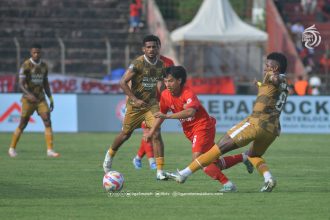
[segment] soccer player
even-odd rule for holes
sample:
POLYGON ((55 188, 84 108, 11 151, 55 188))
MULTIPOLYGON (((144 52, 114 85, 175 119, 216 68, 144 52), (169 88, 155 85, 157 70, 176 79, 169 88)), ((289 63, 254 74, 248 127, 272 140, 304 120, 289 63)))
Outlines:
MULTIPOLYGON (((166 119, 179 119, 182 125, 184 134, 192 143, 192 154, 193 159, 206 152, 214 145, 215 129, 216 120, 212 117, 210 117, 196 96, 189 87, 185 86, 186 78, 187 77, 186 70, 181 66, 173 66, 166 69, 165 75, 163 76, 166 89, 162 93, 160 99, 160 112, 155 113, 156 120, 154 125, 149 132, 145 134, 145 140, 148 140, 156 130, 158 130, 162 122, 166 119), (168 110, 172 112, 172 114, 167 114, 168 110)), ((204 168, 204 172, 212 178, 223 184, 223 188, 219 191, 224 192, 231 192, 236 191, 236 186, 220 171, 223 169, 228 168, 240 162, 243 162, 243 156, 247 162, 247 156, 243 154, 239 154, 237 155, 231 156, 219 159, 217 158, 210 164, 204 168)))
MULTIPOLYGON (((153 147, 151 142, 150 141, 146 141, 142 138, 139 150, 138 150, 137 154, 133 159, 133 164, 136 169, 141 169, 142 167, 142 162, 141 160, 145 154, 147 155, 149 163, 150 169, 156 169, 156 165, 153 152, 153 147)), ((173 60, 167 57, 160 55, 160 59, 164 62, 165 67, 169 67, 174 65, 174 64, 173 60)), ((149 132, 149 128, 147 128, 144 122, 141 125, 142 130, 143 128, 143 133, 149 132)), ((161 42, 158 37, 158 39, 159 49, 161 46, 161 42)))
POLYGON ((265 64, 263 82, 256 82, 256 86, 258 87, 258 93, 252 114, 229 130, 209 151, 195 159, 189 166, 182 170, 171 174, 170 176, 180 183, 184 183, 188 176, 189 176, 196 171, 207 166, 220 156, 230 151, 247 145, 252 142, 248 152, 248 159, 264 178, 264 185, 260 191, 263 192, 271 192, 276 185, 276 181, 270 172, 268 167, 265 161, 262 157, 267 149, 280 133, 280 123, 279 118, 286 101, 288 94, 288 86, 285 73, 287 66, 287 58, 281 53, 273 52, 267 56, 267 59, 265 64))
MULTIPOLYGON (((159 58, 159 52, 158 37, 153 35, 149 35, 143 38, 143 49, 144 55, 140 56, 133 61, 125 73, 120 82, 120 86, 128 97, 126 105, 127 110, 124 118, 122 131, 118 134, 105 156, 103 167, 105 172, 109 172, 111 170, 112 162, 117 151, 124 142, 129 139, 131 135, 136 128, 140 127, 142 122, 145 121, 147 127, 151 127, 155 119, 152 113, 159 112, 159 104, 157 98, 157 91, 160 90, 163 85, 162 79, 162 75, 165 69, 164 64, 159 58), (131 88, 129 85, 131 82, 131 88)), ((152 138, 157 167, 157 173, 156 178, 159 180, 163 180, 167 179, 163 170, 164 160, 164 147, 160 132, 158 129, 154 134, 152 138)))
POLYGON ((33 44, 30 50, 31 58, 27 60, 23 63, 19 73, 19 86, 23 93, 22 100, 21 98, 22 106, 22 111, 19 125, 14 132, 8 153, 10 157, 17 157, 16 146, 18 141, 28 123, 31 115, 36 111, 42 119, 45 126, 45 136, 47 147, 47 157, 58 157, 61 155, 53 150, 53 134, 51 124, 50 113, 54 108, 54 103, 50 89, 48 79, 48 68, 46 63, 41 60, 41 51, 42 47, 38 44, 33 44), (45 92, 50 102, 50 109, 47 103, 45 97, 45 92))

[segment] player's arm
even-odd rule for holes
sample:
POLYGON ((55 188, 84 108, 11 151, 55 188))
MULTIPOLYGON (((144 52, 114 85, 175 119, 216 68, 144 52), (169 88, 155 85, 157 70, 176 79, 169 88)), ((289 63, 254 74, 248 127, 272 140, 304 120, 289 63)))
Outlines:
POLYGON ((158 112, 154 114, 155 118, 166 119, 184 119, 195 116, 196 110, 195 108, 188 108, 179 112, 171 114, 165 114, 161 112, 158 112))
POLYGON ((47 72, 44 77, 43 82, 44 90, 50 102, 50 111, 53 111, 54 107, 54 102, 50 88, 48 78, 48 72, 47 72))
POLYGON ((165 119, 157 118, 156 118, 154 123, 152 127, 153 128, 150 128, 148 132, 147 132, 143 135, 143 139, 148 142, 151 138, 154 135, 155 131, 159 129, 164 120, 165 119))
POLYGON ((25 87, 26 83, 26 78, 25 71, 26 71, 23 67, 20 69, 19 78, 19 87, 20 89, 23 93, 25 98, 26 98, 31 102, 36 102, 39 100, 25 87))
POLYGON ((285 77, 286 78, 284 74, 277 73, 273 73, 270 77, 269 79, 270 83, 272 83, 274 86, 278 87, 281 83, 285 81, 285 77))
POLYGON ((133 68, 128 68, 123 76, 120 81, 120 86, 124 92, 132 101, 135 107, 141 107, 146 106, 146 103, 142 100, 138 99, 133 93, 130 87, 130 84, 129 84, 131 80, 135 74, 133 68))

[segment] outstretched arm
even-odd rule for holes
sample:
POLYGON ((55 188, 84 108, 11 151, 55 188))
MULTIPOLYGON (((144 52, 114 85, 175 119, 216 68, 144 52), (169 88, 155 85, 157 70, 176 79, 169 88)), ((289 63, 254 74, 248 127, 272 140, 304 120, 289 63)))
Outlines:
POLYGON ((193 108, 189 108, 184 110, 183 110, 179 112, 171 114, 164 114, 160 112, 155 113, 154 115, 156 118, 167 119, 184 119, 195 116, 196 111, 197 110, 193 108))
POLYGON ((145 141, 149 141, 154 134, 156 130, 158 130, 165 119, 157 118, 156 119, 152 127, 153 128, 150 128, 149 132, 145 133, 143 137, 143 138, 145 141))

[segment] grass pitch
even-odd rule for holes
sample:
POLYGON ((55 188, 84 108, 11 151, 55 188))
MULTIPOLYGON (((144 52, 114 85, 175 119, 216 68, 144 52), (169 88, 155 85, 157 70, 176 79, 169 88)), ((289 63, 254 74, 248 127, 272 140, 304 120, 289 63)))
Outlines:
MULTIPOLYGON (((238 186, 239 193, 217 194, 220 185, 200 171, 188 179, 186 183, 181 185, 171 181, 155 181, 155 171, 150 170, 145 158, 142 170, 135 170, 132 164, 132 159, 135 155, 140 143, 141 133, 136 133, 121 148, 114 161, 113 168, 123 174, 125 179, 125 185, 121 193, 111 195, 104 192, 102 185, 103 172, 102 163, 107 146, 112 142, 115 134, 101 133, 55 134, 55 142, 56 150, 62 154, 61 158, 55 159, 46 157, 44 137, 42 133, 24 133, 18 145, 18 157, 13 159, 7 157, 7 150, 11 137, 11 133, 0 133, 0 219, 135 219, 233 219, 330 219, 330 165, 330 135, 281 135, 269 149, 265 156, 273 174, 279 183, 272 193, 259 193, 264 179, 256 173, 248 174, 243 164, 238 165, 223 172, 238 186)), ((165 169, 173 171, 177 168, 184 168, 191 160, 191 145, 182 134, 164 133, 163 137, 165 144, 166 164, 165 169)), ((245 148, 231 153, 243 152, 245 148)), ((218 134, 217 138, 222 136, 218 134)))

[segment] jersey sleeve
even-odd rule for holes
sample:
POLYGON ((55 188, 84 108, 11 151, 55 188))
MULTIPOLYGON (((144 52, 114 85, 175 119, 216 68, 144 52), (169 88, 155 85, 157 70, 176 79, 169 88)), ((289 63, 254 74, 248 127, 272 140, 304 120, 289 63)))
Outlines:
POLYGON ((164 114, 166 114, 169 110, 169 106, 167 102, 166 101, 166 93, 165 95, 164 90, 161 94, 160 100, 159 105, 160 103, 160 111, 164 114))
POLYGON ((135 73, 138 73, 140 70, 142 65, 140 60, 136 59, 135 60, 134 59, 128 68, 129 69, 135 73))
POLYGON ((29 67, 27 63, 28 62, 24 62, 21 67, 19 71, 19 78, 26 78, 26 77, 30 70, 29 71, 29 67))
POLYGON ((192 91, 188 90, 183 94, 183 97, 186 102, 186 104, 185 109, 189 108, 193 108, 197 110, 198 110, 201 105, 201 104, 198 98, 197 97, 192 91))

